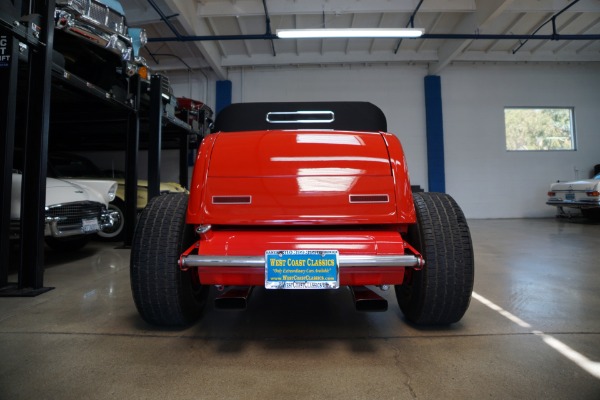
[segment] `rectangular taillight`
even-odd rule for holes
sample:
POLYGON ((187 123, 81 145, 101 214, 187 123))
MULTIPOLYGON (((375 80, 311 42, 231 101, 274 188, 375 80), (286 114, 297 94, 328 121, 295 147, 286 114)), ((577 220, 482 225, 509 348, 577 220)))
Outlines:
POLYGON ((243 195, 241 196, 213 196, 212 199, 212 203, 215 204, 251 204, 252 200, 251 202, 252 197, 248 195, 248 196, 243 195))
POLYGON ((389 196, 386 194, 365 194, 363 195, 349 195, 349 203, 389 203, 389 196))

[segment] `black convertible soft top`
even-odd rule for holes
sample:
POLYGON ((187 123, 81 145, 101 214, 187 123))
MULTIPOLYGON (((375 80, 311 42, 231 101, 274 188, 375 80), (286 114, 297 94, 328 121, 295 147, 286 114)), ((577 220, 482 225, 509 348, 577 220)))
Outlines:
POLYGON ((218 114, 214 126, 214 131, 232 132, 262 130, 287 129, 323 129, 372 132, 387 131, 387 123, 384 113, 374 104, 367 102, 262 102, 258 103, 238 103, 229 105, 218 114))

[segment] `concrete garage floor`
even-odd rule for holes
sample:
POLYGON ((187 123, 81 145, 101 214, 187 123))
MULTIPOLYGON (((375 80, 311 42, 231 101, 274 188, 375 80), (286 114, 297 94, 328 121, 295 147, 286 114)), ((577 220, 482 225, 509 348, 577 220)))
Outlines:
POLYGON ((476 252, 476 294, 463 321, 448 328, 418 328, 404 322, 391 290, 384 295, 390 300, 390 309, 383 313, 356 313, 348 290, 303 292, 255 290, 247 311, 219 311, 209 307, 202 321, 181 331, 150 327, 139 318, 130 295, 128 262, 129 251, 97 242, 75 254, 46 253, 45 285, 57 288, 36 298, 0 298, 0 399, 386 399, 600 399, 600 225, 578 220, 537 219, 533 220, 471 220, 470 224, 476 252))

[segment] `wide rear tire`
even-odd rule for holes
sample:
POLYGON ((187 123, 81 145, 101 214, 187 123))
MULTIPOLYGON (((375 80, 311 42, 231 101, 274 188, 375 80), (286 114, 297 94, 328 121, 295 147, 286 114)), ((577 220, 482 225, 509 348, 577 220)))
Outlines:
POLYGON ((193 270, 182 272, 178 265, 179 256, 194 243, 193 227, 185 223, 188 198, 188 194, 165 194, 153 198, 143 210, 134 235, 131 252, 130 275, 132 292, 136 307, 144 320, 152 324, 162 326, 185 326, 199 319, 203 310, 208 292, 208 286, 202 286, 193 270))
POLYGON ((450 196, 442 193, 413 193, 414 201, 417 217, 417 224, 409 228, 407 241, 421 253, 425 260, 425 266, 421 271, 408 270, 405 282, 394 287, 399 305, 408 321, 422 325, 446 325, 457 322, 462 318, 468 308, 473 288, 474 274, 474 259, 472 242, 468 226, 462 210, 450 196))

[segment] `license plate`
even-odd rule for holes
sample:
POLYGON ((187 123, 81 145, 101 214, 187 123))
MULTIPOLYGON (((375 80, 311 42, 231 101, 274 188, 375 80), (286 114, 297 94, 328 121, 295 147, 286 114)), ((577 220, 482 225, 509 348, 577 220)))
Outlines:
POLYGON ((265 254, 265 287, 268 289, 335 289, 339 288, 339 277, 338 258, 339 252, 336 250, 268 250, 265 254))
POLYGON ((567 193, 565 196, 566 200, 575 200, 575 194, 573 193, 567 193))
POLYGON ((82 229, 84 233, 96 232, 100 230, 100 228, 98 222, 96 218, 92 219, 83 219, 82 222, 82 229))

